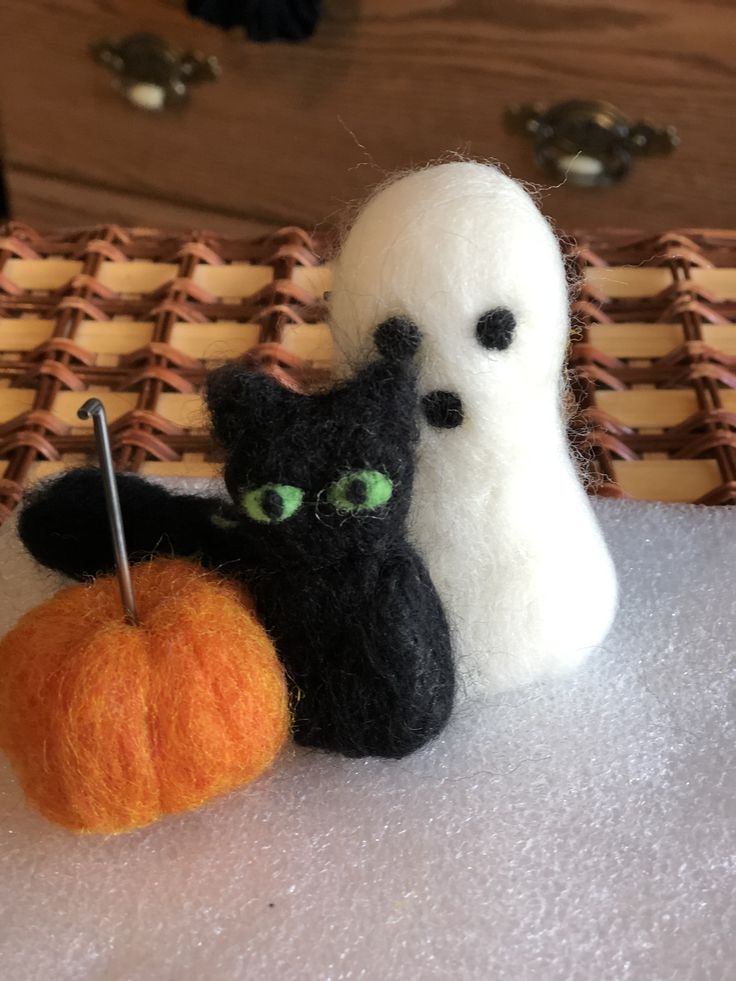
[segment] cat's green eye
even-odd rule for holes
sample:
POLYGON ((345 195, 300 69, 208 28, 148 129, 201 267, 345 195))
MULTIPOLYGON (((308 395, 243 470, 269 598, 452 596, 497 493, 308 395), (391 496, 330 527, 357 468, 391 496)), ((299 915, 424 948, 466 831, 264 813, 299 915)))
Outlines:
POLYGON ((383 473, 373 470, 359 470, 349 472, 330 486, 327 496, 331 504, 340 512, 361 512, 377 510, 386 504, 391 498, 393 491, 393 484, 389 477, 383 473))
POLYGON ((246 514, 253 520, 262 523, 276 523, 284 521, 293 515, 301 506, 303 499, 303 490, 294 486, 270 483, 245 492, 241 495, 241 505, 246 514))

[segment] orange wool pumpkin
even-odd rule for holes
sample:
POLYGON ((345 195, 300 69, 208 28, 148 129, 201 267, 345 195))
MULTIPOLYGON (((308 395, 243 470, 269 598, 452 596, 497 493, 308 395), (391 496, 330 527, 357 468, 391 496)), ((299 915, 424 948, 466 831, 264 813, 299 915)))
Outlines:
POLYGON ((117 581, 103 576, 90 585, 71 586, 26 615, 0 643, 0 743, 16 769, 27 796, 46 817, 74 831, 115 833, 146 825, 162 815, 189 810, 258 776, 271 764, 289 735, 288 697, 283 672, 272 644, 238 587, 187 561, 159 559, 133 567, 132 578, 138 605, 138 626, 123 622, 117 581))

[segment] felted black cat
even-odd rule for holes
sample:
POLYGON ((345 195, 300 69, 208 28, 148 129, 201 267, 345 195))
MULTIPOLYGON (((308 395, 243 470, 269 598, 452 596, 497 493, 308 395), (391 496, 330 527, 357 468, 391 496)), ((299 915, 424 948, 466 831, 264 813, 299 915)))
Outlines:
MULTIPOLYGON (((454 674, 447 623, 437 595, 422 562, 405 538, 406 521, 411 497, 416 442, 416 378, 412 360, 421 340, 415 325, 394 318, 377 328, 374 341, 381 357, 351 379, 322 394, 306 396, 288 390, 266 376, 233 363, 214 371, 208 379, 207 398, 215 434, 226 450, 225 481, 233 503, 192 495, 176 495, 131 474, 117 477, 131 560, 156 552, 194 557, 244 581, 285 665, 291 688, 295 741, 353 756, 401 757, 419 748, 445 726, 453 704, 454 674)), ((34 492, 20 514, 18 533, 37 561, 79 579, 114 567, 99 471, 84 469, 71 472, 34 492)))

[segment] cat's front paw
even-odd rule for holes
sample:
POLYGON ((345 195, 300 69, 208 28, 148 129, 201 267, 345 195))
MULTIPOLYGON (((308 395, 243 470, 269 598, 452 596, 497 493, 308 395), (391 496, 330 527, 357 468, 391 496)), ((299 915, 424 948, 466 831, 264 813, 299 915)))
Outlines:
POLYGON ((418 327, 408 318, 398 316, 387 319, 374 330, 374 342, 378 351, 385 360, 396 362, 401 362, 409 360, 417 353, 421 344, 421 333, 418 327))

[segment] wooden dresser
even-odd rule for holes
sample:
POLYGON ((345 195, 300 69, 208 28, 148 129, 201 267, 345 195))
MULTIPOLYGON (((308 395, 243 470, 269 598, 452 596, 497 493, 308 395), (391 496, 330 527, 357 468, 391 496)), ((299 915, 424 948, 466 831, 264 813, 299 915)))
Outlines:
POLYGON ((0 17, 2 93, 0 106, 6 171, 13 216, 43 226, 109 222, 177 228, 204 227, 246 235, 290 223, 310 228, 332 220, 388 173, 453 151, 502 160, 518 178, 549 185, 550 181, 536 166, 531 142, 506 131, 502 118, 507 105, 539 101, 551 104, 574 98, 609 100, 633 118, 676 126, 682 143, 671 156, 637 159, 626 181, 600 190, 561 186, 546 190, 542 206, 566 229, 612 226, 654 230, 672 226, 736 226, 735 118, 736 114, 736 5, 730 0, 552 0, 327 0, 315 37, 299 44, 249 42, 240 31, 226 34, 186 16, 182 0, 4 0, 0 17), (133 107, 112 85, 113 76, 90 56, 90 47, 106 37, 115 40, 139 32, 153 32, 180 49, 195 48, 219 59, 221 78, 194 87, 187 107, 150 113, 133 107))

